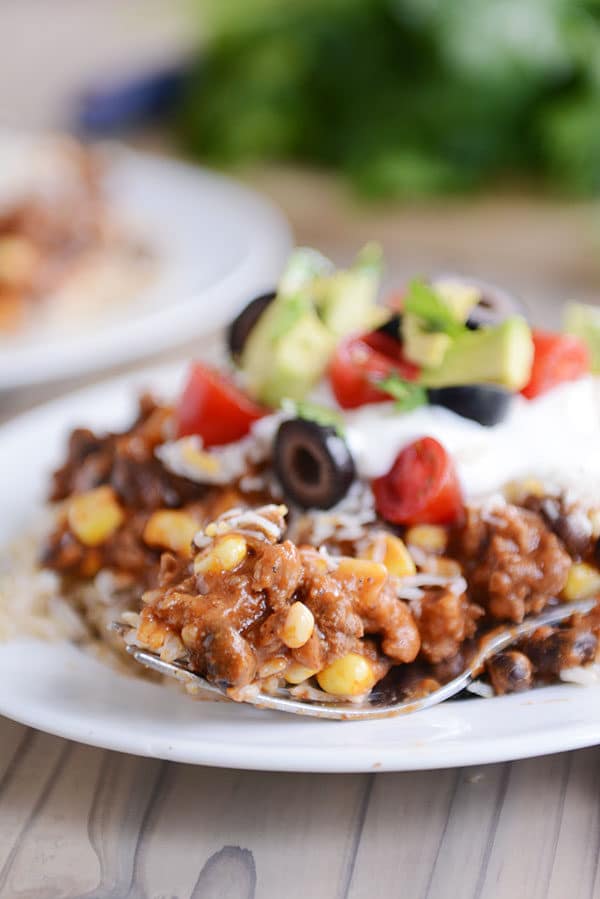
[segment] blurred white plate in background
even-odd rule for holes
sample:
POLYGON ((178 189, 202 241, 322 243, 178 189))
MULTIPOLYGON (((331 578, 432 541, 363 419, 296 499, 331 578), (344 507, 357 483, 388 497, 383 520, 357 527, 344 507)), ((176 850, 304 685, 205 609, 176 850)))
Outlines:
POLYGON ((230 319, 235 310, 258 293, 273 286, 291 246, 291 234, 283 215, 264 199, 235 181, 198 167, 121 148, 113 148, 104 185, 116 217, 130 223, 157 255, 156 268, 147 284, 121 301, 108 304, 103 314, 83 315, 70 320, 57 314, 55 319, 0 339, 0 390, 69 377, 139 358, 214 331, 230 319))

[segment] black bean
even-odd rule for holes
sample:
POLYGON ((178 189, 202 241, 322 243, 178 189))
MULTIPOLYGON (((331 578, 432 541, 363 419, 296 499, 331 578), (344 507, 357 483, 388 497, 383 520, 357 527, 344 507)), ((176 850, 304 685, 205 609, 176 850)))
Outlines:
POLYGON ((569 628, 558 629, 541 641, 531 641, 527 648, 528 654, 536 669, 541 675, 558 675, 562 669, 581 666, 590 662, 594 659, 598 644, 598 637, 591 631, 573 627, 569 628))
POLYGON ((489 661, 486 666, 488 675, 495 693, 499 695, 523 691, 531 687, 533 675, 533 667, 529 658, 520 651, 508 651, 500 653, 489 661))

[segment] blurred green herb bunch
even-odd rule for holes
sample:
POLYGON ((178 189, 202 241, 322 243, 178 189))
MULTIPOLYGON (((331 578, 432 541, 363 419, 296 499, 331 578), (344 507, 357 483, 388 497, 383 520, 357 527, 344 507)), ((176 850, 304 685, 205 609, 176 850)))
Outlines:
POLYGON ((189 78, 179 120, 184 144, 201 158, 223 166, 273 160, 296 160, 337 169, 362 193, 374 197, 405 197, 472 190, 514 175, 541 180, 554 189, 587 195, 600 187, 600 0, 196 0, 199 31, 206 37, 189 78))

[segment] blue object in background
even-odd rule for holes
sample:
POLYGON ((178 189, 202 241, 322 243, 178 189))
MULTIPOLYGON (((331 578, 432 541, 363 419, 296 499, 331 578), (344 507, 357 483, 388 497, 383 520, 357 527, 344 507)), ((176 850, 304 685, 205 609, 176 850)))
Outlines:
POLYGON ((186 65, 182 62, 120 82, 92 87, 81 96, 76 114, 76 126, 79 131, 91 135, 103 135, 141 124, 166 115, 173 109, 180 95, 186 74, 186 65))

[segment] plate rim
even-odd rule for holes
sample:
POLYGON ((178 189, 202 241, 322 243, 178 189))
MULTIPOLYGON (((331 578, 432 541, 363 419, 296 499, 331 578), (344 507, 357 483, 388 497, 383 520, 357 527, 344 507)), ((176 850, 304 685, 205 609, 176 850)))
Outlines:
POLYGON ((260 290, 270 285, 275 275, 282 267, 293 243, 293 233, 290 223, 276 203, 255 189, 229 175, 175 157, 145 152, 117 142, 111 142, 108 155, 114 158, 117 172, 119 164, 158 166, 166 172, 182 173, 222 188, 223 193, 253 217, 248 246, 234 268, 205 287, 179 295, 174 305, 152 310, 142 310, 123 323, 116 321, 96 328, 93 322, 79 338, 57 341, 50 345, 50 351, 36 361, 36 353, 43 338, 36 344, 0 348, 0 392, 67 379, 127 363, 139 361, 155 353, 182 345, 191 338, 202 338, 223 325, 227 312, 213 314, 210 330, 193 325, 202 318, 192 313, 206 304, 213 304, 213 310, 223 304, 224 309, 250 290, 260 290), (136 334, 133 340, 122 332, 134 330, 136 334), (151 337, 150 346, 145 340, 151 337))
MULTIPOLYGON (((146 743, 136 738, 136 732, 127 728, 113 729, 110 736, 101 728, 96 732, 93 722, 83 718, 75 725, 69 718, 66 725, 52 723, 52 712, 33 715, 13 709, 0 695, 0 715, 28 727, 65 739, 97 748, 167 761, 218 768, 276 772, 338 774, 435 770, 503 763, 589 747, 600 743, 600 718, 579 728, 576 734, 548 729, 541 734, 521 734, 499 739, 493 735, 471 743, 466 739, 433 743, 431 753, 425 745, 415 745, 410 756, 402 755, 402 743, 375 748, 367 742, 358 746, 346 746, 342 755, 339 746, 322 748, 316 743, 294 749, 292 739, 285 752, 281 747, 221 740, 204 743, 197 741, 192 749, 187 741, 178 748, 177 741, 171 737, 158 738, 154 736, 146 743)), ((600 686, 587 688, 565 685, 537 688, 540 704, 561 702, 569 698, 546 698, 558 689, 566 692, 588 690, 600 697, 600 686)), ((311 721, 316 726, 338 729, 356 727, 372 729, 378 722, 353 722, 311 721)), ((508 697, 497 697, 492 700, 479 698, 459 701, 450 705, 467 704, 475 710, 483 704, 500 700, 517 700, 518 694, 508 697)), ((252 710, 271 719, 281 713, 252 710)), ((163 686, 149 682, 145 685, 156 690, 164 690, 163 686)), ((75 648, 64 641, 58 641, 54 645, 75 648)), ((426 716, 428 710, 414 714, 426 716)), ((295 719, 288 715, 292 727, 295 719)))

